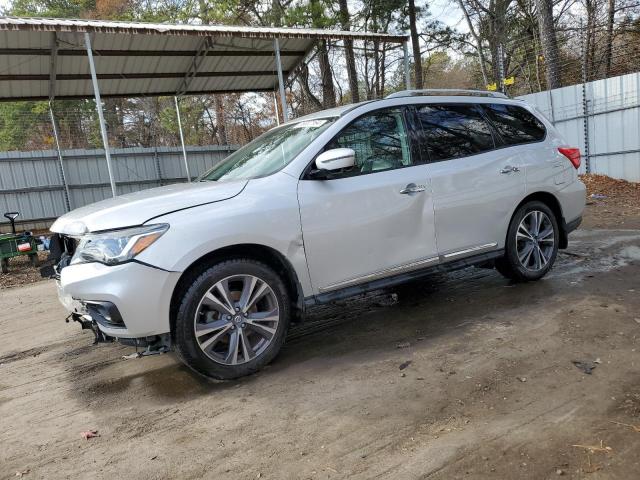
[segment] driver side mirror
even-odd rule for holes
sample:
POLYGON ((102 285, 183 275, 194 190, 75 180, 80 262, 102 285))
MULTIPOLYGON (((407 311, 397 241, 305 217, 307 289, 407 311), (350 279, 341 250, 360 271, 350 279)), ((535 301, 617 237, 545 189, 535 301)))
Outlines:
POLYGON ((322 153, 316 158, 315 163, 317 169, 332 171, 353 167, 355 164, 355 150, 348 148, 335 148, 322 153))

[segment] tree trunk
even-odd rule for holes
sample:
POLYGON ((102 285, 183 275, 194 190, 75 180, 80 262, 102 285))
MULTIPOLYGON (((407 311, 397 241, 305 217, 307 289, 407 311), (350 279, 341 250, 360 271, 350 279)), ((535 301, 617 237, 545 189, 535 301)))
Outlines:
POLYGON ((465 17, 469 30, 473 37, 476 43, 476 47, 478 52, 479 61, 482 75, 485 86, 489 84, 486 68, 486 59, 482 45, 482 41, 476 31, 473 24, 469 14, 462 0, 458 0, 458 3, 465 17))
MULTIPOLYGON (((356 103, 360 101, 359 95, 357 74, 356 69, 355 56, 353 46, 353 41, 349 39, 345 39, 344 42, 347 71, 350 93, 352 102, 356 103)), ((341 28, 346 31, 350 31, 350 15, 348 9, 347 0, 339 0, 340 20, 341 28)))
MULTIPOLYGON (((312 104, 315 110, 322 110, 322 104, 318 98, 314 95, 310 88, 309 83, 309 73, 308 66, 304 62, 301 66, 301 71, 298 80, 305 95, 312 104)), ((303 106, 303 112, 307 113, 306 112, 303 106)))
MULTIPOLYGON (((227 136, 225 118, 225 107, 224 100, 220 94, 214 94, 213 97, 214 101, 216 124, 216 128, 218 136, 218 141, 220 145, 227 145, 227 136)), ((203 24, 210 24, 209 8, 208 3, 204 0, 199 0, 200 18, 203 24)))
POLYGON ((336 106, 335 93, 329 57, 328 53, 327 42, 326 40, 320 40, 318 44, 319 58, 319 62, 323 96, 323 104, 324 108, 331 108, 336 106))
POLYGON ((375 70, 373 82, 373 86, 374 94, 375 98, 381 98, 380 89, 380 67, 379 46, 379 42, 376 38, 373 42, 374 68, 375 70))
POLYGON ((416 19, 416 9, 414 0, 409 0, 408 5, 411 38, 414 62, 415 80, 415 89, 423 89, 422 65, 419 38, 417 30, 416 19))
MULTIPOLYGON (((318 41, 318 55, 323 95, 323 104, 324 108, 331 108, 336 106, 335 91, 333 84, 333 79, 328 52, 328 45, 327 40, 322 39, 318 41)), ((319 0, 311 0, 311 11, 313 28, 323 28, 324 18, 323 9, 319 4, 319 0)))
POLYGON ((218 139, 220 145, 227 145, 228 143, 225 118, 225 109, 224 102, 220 95, 215 94, 214 97, 214 101, 218 139))
POLYGON ((609 77, 611 72, 612 62, 612 56, 614 21, 616 4, 615 6, 615 0, 608 0, 608 9, 607 28, 605 50, 605 77, 609 77))
POLYGON ((559 54, 553 17, 553 0, 536 0, 538 15, 539 31, 542 49, 544 57, 546 69, 545 70, 548 89, 554 89, 562 86, 561 73, 559 65, 559 54))
POLYGON ((585 0, 585 6, 587 13, 587 20, 586 29, 584 33, 585 37, 584 44, 584 57, 585 55, 584 64, 585 64, 584 71, 584 80, 588 81, 595 75, 594 66, 595 47, 596 19, 596 10, 597 6, 595 0, 585 0))

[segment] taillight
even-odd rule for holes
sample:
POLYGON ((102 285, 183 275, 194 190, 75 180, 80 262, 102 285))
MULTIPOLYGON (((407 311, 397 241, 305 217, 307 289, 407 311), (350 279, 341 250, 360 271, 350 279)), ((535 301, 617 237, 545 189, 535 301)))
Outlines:
POLYGON ((565 156, 571 162, 575 169, 579 169, 581 162, 581 154, 579 148, 558 148, 559 153, 565 156))

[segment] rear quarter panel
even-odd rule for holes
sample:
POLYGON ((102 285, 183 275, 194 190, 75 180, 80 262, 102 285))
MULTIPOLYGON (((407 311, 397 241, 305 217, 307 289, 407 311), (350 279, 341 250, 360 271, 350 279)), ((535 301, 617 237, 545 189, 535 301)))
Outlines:
POLYGON ((565 222, 569 222, 581 216, 584 209, 586 189, 578 177, 577 171, 568 159, 558 151, 559 147, 570 146, 550 122, 534 109, 530 110, 544 123, 547 130, 547 135, 544 141, 520 147, 525 149, 530 146, 527 154, 523 156, 525 167, 526 196, 539 192, 546 192, 554 195, 559 201, 565 222))

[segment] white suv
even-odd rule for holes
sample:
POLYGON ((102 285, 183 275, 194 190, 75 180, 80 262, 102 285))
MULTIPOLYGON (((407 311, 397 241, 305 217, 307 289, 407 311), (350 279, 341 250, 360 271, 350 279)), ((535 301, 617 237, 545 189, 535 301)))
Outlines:
POLYGON ((206 375, 226 380, 255 372, 275 357, 284 342, 290 322, 300 320, 306 307, 405 282, 431 273, 476 265, 491 265, 513 281, 539 280, 552 268, 558 249, 567 247, 567 235, 580 224, 586 189, 576 176, 581 152, 566 145, 554 127, 536 111, 521 102, 488 92, 406 91, 375 101, 328 110, 294 120, 270 131, 239 150, 192 183, 167 186, 116 197, 75 210, 59 218, 51 228, 60 299, 77 321, 94 330, 97 339, 147 347, 147 354, 173 348, 188 366, 206 375))

